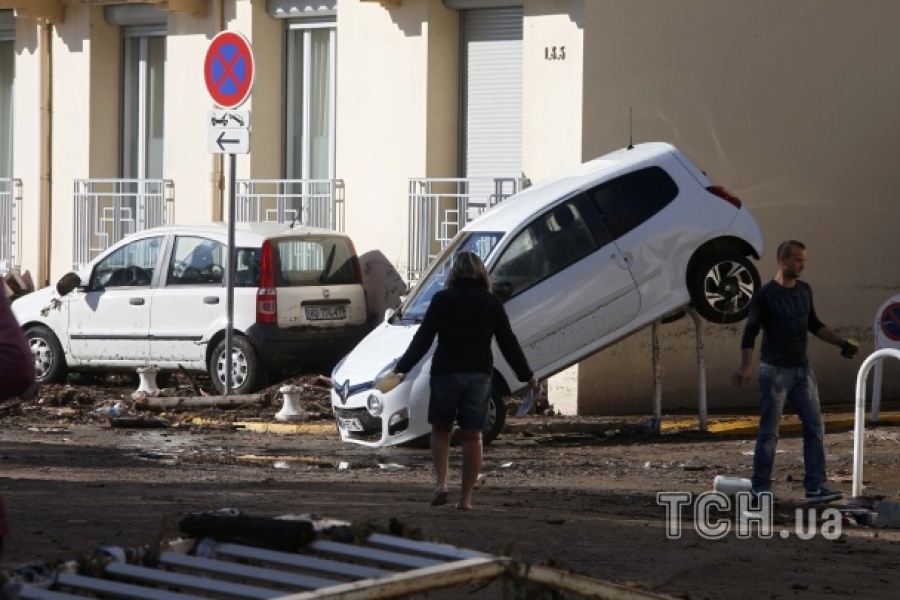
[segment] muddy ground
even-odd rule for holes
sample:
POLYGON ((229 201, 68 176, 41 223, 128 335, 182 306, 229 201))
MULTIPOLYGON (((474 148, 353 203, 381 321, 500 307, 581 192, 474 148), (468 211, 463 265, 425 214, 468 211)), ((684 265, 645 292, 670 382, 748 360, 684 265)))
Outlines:
MULTIPOLYGON (((707 435, 696 432, 656 435, 637 427, 639 418, 607 420, 600 433, 545 434, 538 423, 565 419, 545 415, 529 418, 534 429, 520 426, 485 449, 484 481, 478 488, 473 511, 457 511, 452 503, 438 508, 429 506, 432 474, 428 450, 406 448, 372 449, 342 444, 334 433, 294 435, 259 434, 235 428, 230 423, 251 420, 271 421, 280 404, 272 389, 269 399, 237 409, 209 409, 152 414, 160 428, 114 427, 100 409, 119 403, 123 415, 138 418, 130 396, 136 384, 106 381, 90 385, 48 386, 33 400, 0 404, 0 486, 13 528, 1 563, 9 568, 31 560, 53 561, 74 558, 104 543, 136 548, 172 533, 185 513, 231 507, 252 515, 312 514, 385 527, 392 517, 427 539, 559 566, 597 577, 684 598, 896 598, 900 573, 900 530, 864 527, 842 522, 838 539, 800 539, 794 514, 801 506, 802 453, 800 437, 789 435, 780 440, 776 466, 776 491, 783 501, 776 510, 774 538, 739 539, 733 531, 718 541, 700 538, 688 513, 682 522, 680 539, 666 539, 665 509, 656 502, 657 491, 705 492, 717 474, 749 476, 753 440, 748 436, 707 435)), ((873 427, 866 432, 866 493, 894 500, 900 490, 900 428, 873 427)), ((827 433, 830 484, 849 493, 852 468, 852 431, 827 433)), ((329 419, 326 388, 313 376, 294 380, 305 385, 302 403, 316 418, 329 419)), ((475 593, 459 587, 449 597, 502 597, 502 589, 490 586, 475 593)), ((188 396, 205 392, 203 383, 178 379, 177 394, 188 396)), ((457 448, 452 452, 451 479, 458 485, 460 461, 457 448)))

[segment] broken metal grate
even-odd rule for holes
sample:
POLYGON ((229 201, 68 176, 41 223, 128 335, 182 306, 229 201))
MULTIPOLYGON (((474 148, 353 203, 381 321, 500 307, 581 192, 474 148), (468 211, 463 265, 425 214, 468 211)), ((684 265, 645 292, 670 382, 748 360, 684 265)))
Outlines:
POLYGON ((318 538, 305 545, 301 552, 273 550, 226 541, 181 539, 169 543, 163 551, 154 556, 117 550, 107 554, 108 560, 91 568, 71 562, 39 584, 20 584, 20 589, 4 588, 4 596, 28 600, 71 600, 75 598, 132 598, 150 600, 196 600, 212 598, 304 600, 321 599, 364 599, 397 598, 503 578, 512 578, 593 598, 626 599, 666 598, 660 595, 539 565, 528 565, 511 559, 438 543, 420 541, 373 532, 359 544, 318 538))

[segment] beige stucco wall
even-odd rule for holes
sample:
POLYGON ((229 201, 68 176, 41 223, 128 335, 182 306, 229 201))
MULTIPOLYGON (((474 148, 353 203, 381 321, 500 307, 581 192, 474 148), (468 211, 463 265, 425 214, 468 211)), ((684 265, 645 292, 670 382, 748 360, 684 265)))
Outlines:
MULTIPOLYGON (((899 4, 875 0, 850 3, 833 0, 764 1, 749 3, 685 0, 675 2, 597 0, 585 3, 585 63, 584 82, 585 127, 583 152, 585 159, 625 145, 628 139, 628 110, 634 108, 634 141, 663 140, 679 145, 716 182, 736 193, 757 217, 765 235, 767 254, 758 266, 764 281, 774 275, 774 248, 780 240, 791 237, 808 243, 808 263, 804 278, 814 286, 816 307, 822 320, 842 334, 861 338, 864 356, 872 350, 872 325, 878 305, 900 289, 900 271, 894 261, 898 207, 893 183, 898 168, 894 147, 900 128, 895 99, 900 95, 900 80, 890 75, 900 55, 900 41, 893 26, 900 18, 899 4)), ((583 412, 609 412, 650 406, 652 393, 648 330, 582 364, 580 407, 583 412)), ((695 405, 692 339, 686 322, 663 327, 664 406, 695 405)), ((756 390, 735 391, 726 383, 739 361, 739 327, 707 329, 710 407, 755 402, 756 390)), ((860 363, 841 359, 836 348, 813 339, 809 350, 824 401, 853 402, 855 375, 860 363)), ((898 379, 888 374, 888 383, 896 397, 898 379)))
POLYGON ((247 38, 253 50, 255 68, 252 95, 239 109, 251 111, 251 133, 250 154, 236 156, 236 178, 279 178, 282 173, 281 145, 282 125, 283 22, 267 17, 265 1, 233 1, 211 4, 208 14, 200 17, 170 12, 168 19, 166 78, 166 148, 165 163, 166 177, 175 181, 175 223, 188 223, 227 218, 229 162, 227 155, 210 154, 207 148, 208 112, 217 108, 208 93, 203 73, 206 53, 213 37, 221 30, 237 31, 247 38))
POLYGON ((456 136, 458 71, 451 56, 458 53, 457 19, 454 11, 447 10, 439 0, 406 0, 398 7, 383 7, 380 3, 338 0, 337 131, 336 172, 346 183, 346 229, 353 239, 360 254, 378 249, 403 273, 407 263, 407 188, 409 177, 455 177, 457 144, 456 136))
POLYGON ((42 287, 45 283, 39 276, 41 269, 40 256, 41 234, 40 222, 41 158, 41 110, 40 106, 41 72, 40 32, 37 21, 29 19, 16 19, 14 104, 14 177, 22 180, 23 201, 22 244, 20 258, 22 268, 32 274, 36 286, 42 287))
POLYGON ((219 31, 221 3, 211 3, 209 13, 203 17, 172 13, 168 14, 168 34, 166 42, 165 104, 164 108, 165 130, 164 167, 165 177, 174 181, 174 217, 176 223, 209 221, 217 214, 213 199, 216 182, 216 158, 207 151, 206 142, 209 123, 206 113, 215 107, 207 92, 203 73, 205 55, 211 40, 219 31))
MULTIPOLYGON (((582 163, 583 106, 584 34, 583 28, 584 0, 559 0, 552 2, 529 0, 524 6, 523 41, 523 173, 536 182, 559 171, 582 163)), ((548 380, 548 399, 561 414, 576 414, 578 409, 578 378, 579 366, 575 366, 548 380)))
POLYGON ((117 28, 108 25, 104 19, 102 7, 94 5, 73 5, 66 8, 66 20, 55 27, 52 45, 53 59, 52 123, 53 145, 52 150, 53 180, 50 230, 42 232, 50 237, 50 281, 54 282, 72 267, 73 223, 73 183, 75 179, 116 177, 118 173, 118 147, 119 139, 118 100, 108 89, 119 89, 120 63, 120 41, 117 28))

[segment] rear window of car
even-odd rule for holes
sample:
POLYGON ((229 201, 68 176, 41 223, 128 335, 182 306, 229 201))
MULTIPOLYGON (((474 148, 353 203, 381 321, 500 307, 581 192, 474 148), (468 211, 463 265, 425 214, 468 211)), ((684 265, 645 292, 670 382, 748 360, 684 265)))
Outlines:
POLYGON ((301 239, 279 239, 273 243, 276 254, 276 284, 280 287, 296 287, 326 285, 346 285, 359 283, 360 279, 354 254, 348 239, 341 237, 325 237, 317 238, 305 237, 301 239))
POLYGON ((632 172, 588 190, 587 194, 598 210, 605 225, 614 238, 620 237, 649 219, 670 203, 678 194, 678 186, 664 169, 657 167, 650 167, 632 172))

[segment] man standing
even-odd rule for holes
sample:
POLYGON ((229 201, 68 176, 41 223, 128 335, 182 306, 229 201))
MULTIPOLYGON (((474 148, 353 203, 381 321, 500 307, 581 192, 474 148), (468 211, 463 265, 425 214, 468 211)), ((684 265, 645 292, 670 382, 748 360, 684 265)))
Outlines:
POLYGON ((858 343, 841 337, 821 322, 815 312, 811 286, 800 280, 806 261, 805 244, 790 239, 779 245, 777 252, 778 269, 774 279, 761 287, 753 297, 741 344, 743 361, 731 380, 736 387, 746 386, 750 382, 753 348, 757 334, 763 330, 758 377, 761 397, 761 415, 753 462, 752 491, 754 496, 771 492, 771 478, 781 417, 786 399, 791 402, 802 423, 805 497, 808 502, 829 502, 841 499, 842 493, 825 487, 826 476, 823 421, 821 416, 816 380, 807 358, 807 331, 820 339, 840 347, 843 356, 853 358, 858 350, 858 343))

